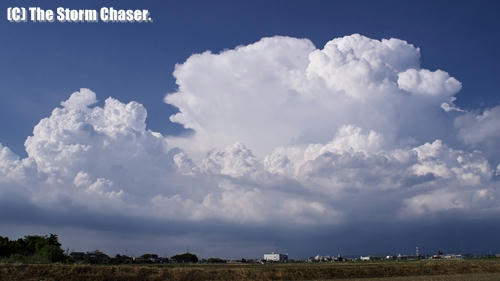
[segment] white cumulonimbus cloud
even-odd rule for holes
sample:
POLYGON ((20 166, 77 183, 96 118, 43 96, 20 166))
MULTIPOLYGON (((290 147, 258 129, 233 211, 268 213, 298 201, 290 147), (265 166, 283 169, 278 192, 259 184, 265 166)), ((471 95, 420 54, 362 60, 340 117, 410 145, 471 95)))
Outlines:
POLYGON ((498 106, 486 110, 480 114, 468 113, 457 117, 455 121, 456 127, 459 128, 459 136, 465 143, 473 145, 476 144, 480 144, 486 142, 498 141, 500 138, 500 126, 498 126, 500 119, 500 106, 498 106))
POLYGON ((439 106, 460 90, 462 84, 442 70, 430 71, 419 67, 420 50, 404 41, 396 39, 377 41, 357 34, 329 41, 321 51, 315 48, 309 40, 284 37, 265 38, 253 44, 215 54, 208 52, 192 56, 185 62, 176 66, 174 73, 179 87, 178 91, 165 97, 166 102, 179 108, 180 112, 171 117, 171 121, 179 123, 196 132, 190 140, 172 138, 172 143, 188 151, 194 152, 201 150, 201 154, 214 147, 222 148, 238 141, 250 147, 258 156, 264 156, 278 146, 293 144, 304 144, 329 141, 340 127, 351 124, 366 130, 374 130, 384 135, 388 143, 416 139, 420 142, 433 140, 437 136, 427 130, 430 123, 436 131, 449 126, 449 120, 438 120, 439 115, 443 112, 439 106), (415 129, 408 131, 408 125, 415 129))
POLYGON ((97 98, 91 90, 83 89, 74 93, 37 124, 25 143, 28 156, 22 160, 6 147, 0 146, 0 193, 20 192, 35 204, 49 208, 51 202, 59 201, 90 208, 98 212, 118 211, 122 214, 177 221, 223 221, 235 223, 340 225, 354 216, 371 218, 374 210, 381 210, 379 216, 403 219, 458 210, 471 212, 498 212, 498 164, 491 147, 498 147, 498 106, 478 114, 461 110, 453 104, 462 84, 445 71, 421 69, 419 62, 420 49, 400 39, 376 40, 355 34, 332 40, 319 50, 309 40, 286 37, 265 38, 255 43, 216 54, 209 52, 193 55, 174 70, 178 91, 165 97, 164 101, 180 109, 170 120, 193 130, 193 134, 167 137, 146 128, 146 109, 137 102, 123 103, 111 97, 106 99, 102 107, 96 106, 97 98), (464 145, 455 147, 446 141, 457 136, 455 141, 464 145))

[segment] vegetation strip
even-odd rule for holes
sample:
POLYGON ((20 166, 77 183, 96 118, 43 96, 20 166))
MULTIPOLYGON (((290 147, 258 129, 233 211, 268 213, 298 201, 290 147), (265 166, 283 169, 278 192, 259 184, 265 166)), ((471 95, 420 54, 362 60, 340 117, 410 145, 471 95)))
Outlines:
POLYGON ((0 280, 93 280, 97 281, 112 280, 150 280, 154 281, 161 280, 224 280, 319 280, 361 278, 371 278, 437 275, 476 274, 496 273, 500 274, 500 259, 488 260, 436 261, 386 262, 367 263, 363 262, 338 264, 331 263, 317 264, 304 263, 290 264, 246 265, 242 264, 208 265, 193 264, 189 265, 152 265, 148 266, 140 265, 80 265, 50 264, 0 264, 0 280))

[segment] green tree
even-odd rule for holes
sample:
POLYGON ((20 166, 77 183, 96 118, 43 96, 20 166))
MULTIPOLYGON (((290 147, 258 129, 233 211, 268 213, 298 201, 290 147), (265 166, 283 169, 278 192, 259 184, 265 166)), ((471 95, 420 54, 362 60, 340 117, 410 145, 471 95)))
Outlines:
POLYGON ((226 263, 227 261, 223 259, 217 258, 208 258, 207 262, 210 263, 226 263))
POLYGON ((187 253, 175 255, 170 258, 175 262, 180 263, 194 263, 198 262, 198 257, 195 255, 187 252, 187 253))
POLYGON ((4 237, 0 236, 0 258, 8 258, 13 252, 13 242, 11 241, 6 237, 4 237))
POLYGON ((50 236, 29 235, 14 241, 5 240, 4 238, 0 239, 0 252, 3 257, 7 257, 12 261, 34 263, 41 263, 62 262, 67 260, 67 256, 65 255, 60 243, 59 243, 57 235, 53 234, 48 235, 50 236))

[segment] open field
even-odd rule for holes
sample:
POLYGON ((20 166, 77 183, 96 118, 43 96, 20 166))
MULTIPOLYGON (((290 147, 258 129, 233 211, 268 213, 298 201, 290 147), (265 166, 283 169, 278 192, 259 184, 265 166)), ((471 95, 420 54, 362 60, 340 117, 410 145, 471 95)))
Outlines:
POLYGON ((427 261, 393 262, 332 263, 314 264, 279 264, 257 265, 236 264, 218 265, 154 265, 150 266, 132 265, 74 265, 52 264, 0 264, 0 280, 45 280, 72 280, 76 281, 91 280, 97 281, 118 280, 126 280, 130 281, 141 280, 171 280, 175 281, 186 280, 346 280, 390 280, 399 281, 422 280, 440 281, 455 280, 500 280, 500 260, 461 260, 457 261, 427 261))

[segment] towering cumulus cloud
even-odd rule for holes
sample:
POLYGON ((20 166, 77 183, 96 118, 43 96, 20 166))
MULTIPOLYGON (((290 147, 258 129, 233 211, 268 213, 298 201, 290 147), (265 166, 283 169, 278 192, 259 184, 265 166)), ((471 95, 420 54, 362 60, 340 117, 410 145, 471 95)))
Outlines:
POLYGON ((171 121, 180 123, 196 132, 193 138, 188 142, 183 139, 174 143, 188 150, 199 148, 203 150, 225 146, 235 142, 242 142, 251 147, 261 157, 277 146, 293 144, 304 144, 328 141, 341 126, 354 125, 366 130, 374 130, 382 134, 387 142, 415 140, 420 142, 433 140, 437 131, 449 127, 448 122, 439 118, 442 114, 440 106, 460 90, 462 84, 442 70, 430 71, 419 67, 420 50, 402 40, 392 39, 379 41, 356 35, 331 40, 319 51, 309 40, 284 37, 265 38, 256 43, 215 54, 208 52, 190 57, 184 64, 177 65, 174 75, 179 86, 179 91, 165 97, 165 101, 179 108, 179 113, 171 117, 171 121), (433 124, 433 131, 428 131, 429 124, 433 124))
POLYGON ((174 74, 178 87, 177 92, 166 95, 165 101, 180 110, 169 119, 193 130, 193 134, 167 137, 146 128, 146 108, 135 102, 125 104, 111 97, 106 99, 103 107, 96 106, 96 95, 86 88, 76 92, 37 124, 25 143, 28 156, 22 159, 0 144, 0 195, 18 194, 33 206, 49 210, 57 203, 68 211, 85 208, 92 214, 117 214, 168 224, 173 223, 186 225, 202 223, 208 226, 240 227, 257 226, 271 228, 284 225, 295 230, 307 225, 319 229, 339 228, 354 221, 403 223, 431 215, 435 217, 473 216, 477 214, 498 215, 500 162, 498 153, 500 116, 498 106, 479 112, 467 112, 453 104, 462 84, 445 71, 422 69, 419 64, 420 49, 400 39, 376 40, 355 34, 329 41, 322 49, 317 49, 309 40, 286 37, 263 38, 256 43, 217 53, 206 52, 193 55, 175 68, 174 74))

